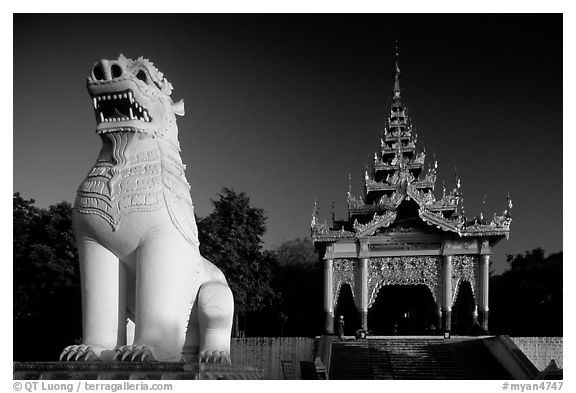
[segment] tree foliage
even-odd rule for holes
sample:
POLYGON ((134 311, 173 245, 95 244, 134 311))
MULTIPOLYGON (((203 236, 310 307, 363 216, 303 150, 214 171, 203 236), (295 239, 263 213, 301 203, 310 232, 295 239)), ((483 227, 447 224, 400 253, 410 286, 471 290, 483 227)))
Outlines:
POLYGON ((506 258, 510 268, 501 275, 492 277, 490 285, 490 332, 498 334, 507 334, 517 336, 562 336, 563 272, 563 252, 546 255, 544 249, 537 248, 522 254, 510 255, 506 258))
POLYGON ((277 304, 277 309, 280 319, 280 336, 315 336, 321 332, 322 326, 323 279, 321 265, 317 262, 318 258, 311 240, 302 238, 284 242, 273 251, 278 262, 279 267, 273 284, 279 294, 279 300, 277 304))
POLYGON ((81 307, 78 259, 72 231, 72 206, 67 202, 62 202, 45 209, 35 207, 33 199, 25 200, 18 192, 13 197, 13 310, 15 342, 36 342, 43 341, 47 343, 41 348, 29 353, 20 345, 15 357, 25 356, 25 360, 52 360, 58 357, 58 348, 68 345, 80 335, 81 317, 81 307))
POLYGON ((275 261, 272 254, 262 250, 263 241, 262 237, 266 229, 265 223, 266 217, 263 209, 252 207, 248 196, 243 192, 238 193, 230 188, 224 188, 219 195, 219 199, 212 201, 214 209, 206 218, 198 220, 200 246, 201 254, 221 269, 226 277, 234 295, 235 307, 236 312, 242 315, 259 310, 271 304, 275 298, 271 283, 275 267, 275 261))

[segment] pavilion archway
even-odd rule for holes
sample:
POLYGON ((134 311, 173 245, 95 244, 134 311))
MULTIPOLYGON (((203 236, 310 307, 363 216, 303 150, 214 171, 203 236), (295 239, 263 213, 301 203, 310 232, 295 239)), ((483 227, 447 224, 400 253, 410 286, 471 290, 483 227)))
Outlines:
MULTIPOLYGON (((418 295, 419 288, 411 294, 399 294, 384 296, 392 298, 426 298, 429 304, 425 308, 431 312, 417 312, 426 324, 424 327, 415 325, 409 330, 426 331, 438 330, 449 333, 452 329, 452 310, 458 297, 457 333, 464 334, 477 320, 480 330, 486 330, 488 314, 488 289, 489 255, 461 254, 445 255, 404 255, 363 258, 337 258, 324 260, 324 295, 325 333, 334 334, 335 318, 345 310, 348 315, 346 327, 348 332, 356 327, 377 334, 367 315, 374 305, 381 289, 392 286, 412 286, 429 289, 418 295), (343 289, 347 291, 347 303, 351 306, 336 310, 343 289), (353 305, 356 309, 358 318, 352 315, 353 305)), ((361 244, 358 252, 370 252, 369 248, 361 244)), ((392 330, 381 326, 377 330, 392 330)), ((396 313, 398 310, 389 309, 388 312, 396 313)), ((370 315, 379 315, 371 311, 370 315)), ((420 310, 420 306, 412 306, 420 310)), ((404 289, 397 289, 401 293, 404 289)))
POLYGON ((344 331, 345 335, 354 335, 356 330, 360 328, 360 320, 357 307, 356 307, 352 289, 350 285, 346 283, 342 283, 339 288, 336 303, 334 317, 334 326, 338 327, 338 319, 341 314, 344 318, 344 331))
POLYGON ((458 287, 456 291, 456 298, 452 307, 452 331, 454 334, 467 335, 474 333, 474 326, 477 322, 477 308, 472 285, 469 280, 462 280, 458 282, 458 287))
POLYGON ((412 285, 385 285, 380 287, 375 300, 368 311, 369 331, 374 335, 415 335, 436 334, 438 330, 439 317, 437 304, 428 286, 423 284, 416 284, 412 285))
POLYGON ((352 288, 349 284, 342 284, 339 289, 336 301, 336 306, 334 310, 334 326, 338 327, 338 319, 341 314, 344 318, 344 334, 348 336, 352 336, 355 334, 356 330, 360 328, 360 320, 354 299, 352 288))

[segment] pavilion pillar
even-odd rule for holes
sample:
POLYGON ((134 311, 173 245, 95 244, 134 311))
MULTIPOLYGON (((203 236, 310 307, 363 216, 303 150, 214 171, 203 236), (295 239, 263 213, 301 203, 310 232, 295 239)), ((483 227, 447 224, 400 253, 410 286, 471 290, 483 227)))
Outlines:
POLYGON ((442 299, 441 310, 442 326, 442 330, 446 332, 450 332, 451 330, 452 288, 452 255, 444 255, 442 258, 442 299))
POLYGON ((360 304, 359 311, 361 324, 361 328, 365 331, 369 330, 367 321, 368 315, 368 258, 359 258, 359 267, 358 271, 359 275, 360 291, 360 304))
POLYGON ((478 322, 481 328, 486 331, 488 330, 489 297, 489 263, 490 255, 486 254, 480 255, 479 262, 478 270, 479 276, 478 301, 478 322))
POLYGON ((442 308, 441 304, 438 304, 437 310, 436 327, 437 330, 440 331, 442 330, 442 308))
POLYGON ((325 259, 324 262, 324 322, 325 320, 324 329, 324 334, 328 334, 330 335, 334 333, 334 326, 333 328, 334 320, 333 297, 333 259, 325 259))

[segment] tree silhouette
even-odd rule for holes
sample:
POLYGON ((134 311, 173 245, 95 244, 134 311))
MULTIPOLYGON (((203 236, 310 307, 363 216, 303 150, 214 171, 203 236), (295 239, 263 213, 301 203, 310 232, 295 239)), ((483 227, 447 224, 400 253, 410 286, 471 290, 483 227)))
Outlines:
POLYGON ((214 210, 205 219, 197 219, 199 232, 200 248, 202 255, 211 261, 222 270, 234 295, 235 311, 235 333, 238 334, 239 324, 239 317, 243 322, 246 331, 246 317, 248 313, 260 310, 273 303, 275 296, 271 283, 275 268, 275 260, 273 254, 262 250, 262 237, 266 229, 265 225, 266 217, 263 209, 251 207, 249 197, 243 192, 238 193, 230 188, 224 188, 220 194, 218 200, 213 200, 214 210))
POLYGON ((78 261, 72 230, 72 206, 67 202, 62 202, 45 209, 35 207, 33 199, 27 200, 17 193, 13 194, 13 304, 14 333, 14 360, 55 360, 63 347, 80 338, 81 330, 81 306, 78 261))
POLYGON ((563 274, 563 256, 562 252, 546 255, 544 249, 537 248, 522 254, 508 255, 507 260, 510 268, 501 275, 492 277, 490 284, 490 332, 497 334, 506 334, 516 336, 563 336, 562 322, 563 286, 562 280, 563 274))
POLYGON ((279 267, 274 279, 274 286, 279 294, 279 298, 276 307, 280 327, 279 336, 315 336, 321 333, 322 325, 323 278, 321 266, 318 262, 318 257, 310 239, 295 239, 284 242, 273 251, 278 262, 279 267))

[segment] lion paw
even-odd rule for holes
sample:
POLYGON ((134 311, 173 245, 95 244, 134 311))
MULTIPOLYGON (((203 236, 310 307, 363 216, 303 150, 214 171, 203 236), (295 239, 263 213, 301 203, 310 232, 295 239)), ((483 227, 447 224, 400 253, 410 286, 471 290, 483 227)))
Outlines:
POLYGON ((226 363, 231 364, 230 354, 226 351, 221 351, 215 350, 213 351, 203 351, 199 354, 198 359, 199 363, 226 363))
POLYGON ((113 357, 113 360, 118 361, 129 361, 134 362, 141 361, 139 362, 149 361, 157 361, 157 357, 154 349, 152 346, 142 345, 125 345, 117 349, 113 357))
POLYGON ((112 357, 112 351, 106 350, 103 346, 97 345, 92 345, 82 344, 80 345, 74 345, 68 346, 64 349, 60 355, 59 360, 62 361, 91 361, 110 360, 112 357))

